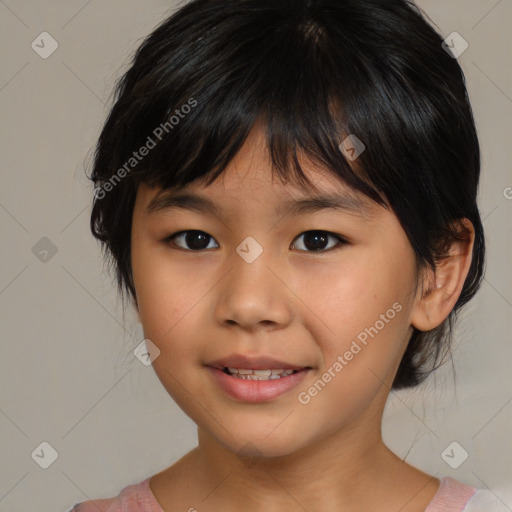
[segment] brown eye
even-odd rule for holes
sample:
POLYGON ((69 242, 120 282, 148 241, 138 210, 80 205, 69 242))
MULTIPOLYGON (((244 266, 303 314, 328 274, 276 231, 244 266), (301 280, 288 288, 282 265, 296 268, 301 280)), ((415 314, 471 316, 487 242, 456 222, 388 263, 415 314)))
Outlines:
POLYGON ((164 242, 171 242, 180 247, 187 250, 198 251, 213 248, 209 246, 209 242, 215 240, 211 236, 204 232, 195 230, 190 230, 188 231, 182 231, 166 238, 164 242))
MULTIPOLYGON (((304 240, 301 245, 306 249, 298 248, 300 250, 304 250, 308 252, 313 252, 326 251, 338 246, 348 243, 343 238, 338 235, 335 235, 325 231, 314 230, 316 231, 308 231, 300 235, 296 238, 298 239, 303 236, 304 240), (334 244, 328 247, 329 239, 338 241, 334 244)), ((292 248, 297 248, 296 245, 292 244, 292 248)))
MULTIPOLYGON (((348 243, 345 239, 340 236, 325 231, 313 230, 301 234, 297 239, 303 238, 303 242, 292 244, 291 248, 307 252, 324 252, 348 243)), ((212 236, 202 231, 196 230, 186 230, 174 234, 164 239, 164 243, 171 243, 183 249, 191 251, 200 251, 219 247, 212 236), (217 244, 212 246, 211 242, 217 244)))

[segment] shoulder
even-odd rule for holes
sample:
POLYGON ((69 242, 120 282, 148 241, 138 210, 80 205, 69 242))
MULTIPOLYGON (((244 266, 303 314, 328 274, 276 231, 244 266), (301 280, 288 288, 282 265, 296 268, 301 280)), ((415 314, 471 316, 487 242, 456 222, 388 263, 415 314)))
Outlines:
POLYGON ((118 501, 118 497, 115 498, 91 500, 76 504, 69 512, 109 512, 112 510, 122 510, 118 507, 113 507, 118 501))
POLYGON ((510 512, 510 509, 501 501, 497 497, 494 493, 488 490, 478 489, 460 482, 450 477, 443 477, 438 490, 425 512, 510 512))
POLYGON ((149 477, 142 482, 124 487, 118 496, 112 498, 89 500, 75 505, 70 512, 163 512, 150 490, 149 485, 149 477))
POLYGON ((450 477, 445 477, 440 480, 440 485, 437 492, 428 506, 425 510, 425 512, 461 512, 466 510, 465 508, 467 504, 477 491, 476 488, 462 483, 450 477))

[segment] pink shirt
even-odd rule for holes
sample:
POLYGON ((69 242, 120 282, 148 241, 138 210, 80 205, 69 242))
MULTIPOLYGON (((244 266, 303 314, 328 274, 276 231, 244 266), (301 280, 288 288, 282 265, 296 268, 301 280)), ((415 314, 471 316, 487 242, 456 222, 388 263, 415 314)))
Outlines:
MULTIPOLYGON (((149 487, 150 477, 139 483, 127 486, 121 490, 120 494, 115 498, 87 501, 76 505, 68 512, 164 512, 149 487)), ((424 512, 459 512, 480 509, 471 507, 472 500, 481 492, 475 488, 461 483, 450 477, 443 477, 440 482, 440 487, 430 503, 424 512)), ((495 509, 486 509, 487 512, 495 509)))

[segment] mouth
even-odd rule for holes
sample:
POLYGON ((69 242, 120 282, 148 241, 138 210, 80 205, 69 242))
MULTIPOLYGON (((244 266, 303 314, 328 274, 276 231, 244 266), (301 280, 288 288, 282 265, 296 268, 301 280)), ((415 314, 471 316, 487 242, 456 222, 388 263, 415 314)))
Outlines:
MULTIPOLYGON (((280 379, 301 371, 301 369, 244 369, 240 368, 224 367, 222 369, 223 373, 235 378, 246 380, 264 381, 280 379)), ((307 367, 303 369, 310 369, 307 367)))
POLYGON ((216 387, 239 402, 259 403, 266 402, 280 397, 299 385, 313 369, 311 366, 304 366, 292 364, 266 357, 250 357, 238 355, 234 355, 223 359, 212 362, 206 365, 216 387))

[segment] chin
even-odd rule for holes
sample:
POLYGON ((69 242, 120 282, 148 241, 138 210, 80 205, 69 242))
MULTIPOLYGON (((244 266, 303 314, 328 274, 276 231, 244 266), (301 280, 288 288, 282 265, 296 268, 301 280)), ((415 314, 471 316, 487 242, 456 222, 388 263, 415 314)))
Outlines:
POLYGON ((296 440, 292 439, 288 436, 275 434, 267 437, 259 434, 250 435, 248 432, 245 436, 240 432, 235 438, 223 435, 222 439, 216 437, 216 440, 226 448, 243 459, 256 458, 270 458, 283 457, 291 455, 308 445, 307 440, 296 440))

